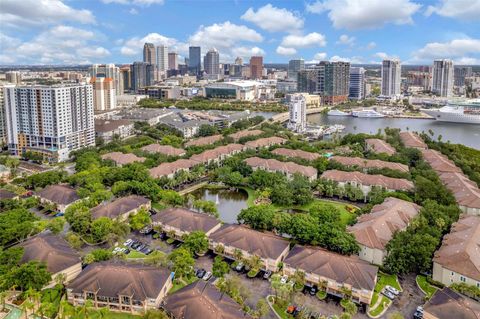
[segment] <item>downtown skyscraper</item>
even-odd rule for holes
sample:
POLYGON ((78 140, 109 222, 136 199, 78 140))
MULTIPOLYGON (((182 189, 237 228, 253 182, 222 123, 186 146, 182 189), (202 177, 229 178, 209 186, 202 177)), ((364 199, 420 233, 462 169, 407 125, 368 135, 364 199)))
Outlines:
POLYGON ((209 50, 205 56, 204 59, 204 69, 207 74, 215 76, 220 74, 219 62, 220 58, 218 50, 217 51, 214 47, 213 49, 209 50))
POLYGON ((201 73, 201 48, 197 46, 192 46, 188 48, 190 49, 189 50, 188 69, 191 74, 196 75, 200 75, 201 73))
POLYGON ((250 59, 250 77, 253 79, 261 79, 263 76, 263 57, 261 56, 252 56, 250 59))
POLYGON ((399 59, 386 59, 388 60, 383 60, 382 64, 381 73, 381 95, 387 97, 393 97, 398 98, 401 93, 401 65, 399 59))
POLYGON ((444 97, 450 97, 453 95, 454 71, 453 60, 435 60, 433 65, 432 74, 432 92, 439 96, 444 97))
POLYGON ((298 72, 305 69, 305 63, 303 59, 292 59, 294 60, 290 60, 288 66, 287 75, 289 79, 296 80, 298 72))
POLYGON ((365 69, 361 67, 351 67, 350 70, 349 93, 349 99, 356 100, 360 100, 365 98, 365 87, 366 83, 365 78, 365 69))
POLYGON ((158 45, 156 49, 156 55, 157 53, 156 60, 157 63, 156 66, 158 74, 157 78, 160 79, 160 78, 164 78, 167 76, 168 64, 168 47, 164 45, 158 45))

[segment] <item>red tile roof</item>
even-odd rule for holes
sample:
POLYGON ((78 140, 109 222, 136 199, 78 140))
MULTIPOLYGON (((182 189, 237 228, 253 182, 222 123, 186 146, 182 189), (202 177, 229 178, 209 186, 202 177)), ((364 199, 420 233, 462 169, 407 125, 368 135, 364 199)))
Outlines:
POLYGON ((328 170, 323 173, 320 178, 341 182, 347 183, 348 182, 355 182, 362 185, 369 186, 380 186, 392 190, 413 190, 414 186, 412 182, 405 179, 394 178, 388 177, 381 175, 372 175, 366 174, 359 172, 348 172, 336 170, 328 170))
POLYGON ((293 162, 283 162, 273 159, 265 159, 257 157, 250 157, 245 160, 246 164, 253 168, 257 168, 266 170, 271 171, 275 171, 284 173, 293 174, 297 173, 309 178, 313 177, 317 178, 317 170, 313 167, 300 165, 293 162))
POLYGON ((320 157, 321 157, 321 155, 317 153, 309 152, 301 150, 295 150, 284 148, 278 148, 270 152, 273 154, 288 157, 306 159, 304 160, 312 161, 320 157))
POLYGON ((346 166, 355 166, 366 169, 370 168, 374 168, 381 169, 385 168, 402 172, 408 172, 409 170, 408 166, 400 163, 383 161, 381 160, 371 160, 358 157, 333 156, 329 159, 339 163, 346 166))

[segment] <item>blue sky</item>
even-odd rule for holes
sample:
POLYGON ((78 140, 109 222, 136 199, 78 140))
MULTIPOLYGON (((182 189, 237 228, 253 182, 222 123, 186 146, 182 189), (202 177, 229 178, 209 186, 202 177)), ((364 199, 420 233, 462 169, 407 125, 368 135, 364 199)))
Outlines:
POLYGON ((285 62, 293 58, 303 58, 307 61, 330 60, 345 60, 354 63, 378 63, 385 57, 398 57, 406 64, 430 64, 434 58, 451 58, 458 64, 480 64, 480 0, 309 0, 303 1, 199 0, 0 0, 0 64, 59 64, 126 63, 141 60, 143 43, 147 41, 167 45, 182 56, 188 53, 188 45, 201 45, 203 53, 213 46, 220 51, 221 61, 232 62, 237 55, 246 59, 252 55, 264 55, 265 62, 285 62))

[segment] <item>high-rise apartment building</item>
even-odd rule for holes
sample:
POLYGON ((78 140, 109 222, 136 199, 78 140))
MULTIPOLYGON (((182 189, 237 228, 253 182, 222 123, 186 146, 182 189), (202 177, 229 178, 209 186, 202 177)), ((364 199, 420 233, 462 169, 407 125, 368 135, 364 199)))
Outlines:
POLYGON ((189 51, 188 68, 190 73, 194 75, 200 75, 201 73, 201 48, 197 46, 191 46, 190 48, 189 46, 189 51))
POLYGON ((350 71, 349 92, 349 99, 358 100, 364 99, 365 97, 365 87, 366 83, 365 78, 365 69, 361 67, 350 67, 350 71))
POLYGON ((178 70, 178 66, 179 62, 178 61, 178 54, 174 52, 169 52, 168 55, 168 70, 178 70))
POLYGON ((453 61, 445 59, 443 60, 435 60, 433 65, 432 86, 432 92, 442 97, 451 97, 453 93, 454 74, 454 70, 453 61))
POLYGON ((288 97, 289 103, 289 121, 287 127, 292 130, 300 133, 305 131, 307 122, 306 115, 306 110, 307 108, 305 96, 302 94, 292 94, 288 97))
POLYGON ((292 80, 296 80, 298 72, 305 69, 305 64, 303 59, 292 59, 294 60, 290 60, 289 63, 287 73, 288 78, 292 80))
POLYGON ((116 94, 119 95, 123 94, 124 90, 124 85, 121 79, 120 73, 120 69, 113 64, 93 64, 89 69, 89 73, 90 77, 101 78, 110 78, 113 80, 113 84, 116 94))
POLYGON ((401 65, 399 59, 392 59, 390 60, 383 60, 382 64, 381 73, 381 95, 388 97, 394 97, 398 98, 401 93, 401 65))
POLYGON ((261 79, 263 76, 263 57, 261 56, 252 56, 250 59, 250 77, 253 79, 261 79))
POLYGON ((6 143, 7 139, 6 130, 6 124, 5 120, 6 120, 5 116, 4 97, 4 92, 3 85, 0 85, 0 147, 2 147, 3 148, 6 143))
POLYGON ((321 61, 318 65, 318 74, 317 91, 322 97, 323 104, 335 104, 344 102, 348 99, 349 93, 349 83, 350 63, 341 61, 335 62, 321 61))
POLYGON ((430 91, 431 89, 432 81, 432 77, 431 70, 426 69, 428 70, 420 71, 409 71, 407 74, 407 86, 411 87, 414 86, 418 87, 422 87, 424 91, 430 91))
POLYGON ((131 68, 131 88, 135 93, 138 89, 143 88, 147 86, 153 85, 154 81, 154 65, 144 62, 134 62, 131 68))
POLYGON ((116 94, 112 78, 106 78, 100 77, 96 78, 94 77, 89 81, 93 86, 93 95, 94 107, 95 111, 104 111, 111 110, 116 108, 116 94))
POLYGON ((319 67, 310 67, 308 68, 297 72, 297 91, 300 92, 312 94, 316 94, 318 89, 318 81, 319 67))
POLYGON ((214 49, 209 50, 205 56, 204 59, 204 68, 205 72, 209 75, 218 75, 220 74, 219 63, 219 54, 218 50, 214 49))
POLYGON ((21 155, 28 151, 40 154, 50 161, 54 162, 67 160, 71 151, 77 150, 81 148, 95 145, 93 94, 91 84, 79 84, 77 85, 40 86, 15 86, 11 85, 5 86, 4 95, 7 136, 7 140, 9 151, 12 155, 21 155))
POLYGON ((156 65, 156 58, 155 45, 152 43, 146 43, 144 44, 143 53, 143 62, 153 65, 156 65))
POLYGON ((470 77, 473 75, 472 68, 473 67, 468 67, 462 66, 464 67, 458 66, 456 67, 454 67, 454 85, 457 86, 461 87, 465 85, 465 79, 466 77, 470 77))
POLYGON ((167 74, 168 66, 168 47, 164 45, 159 45, 161 46, 157 46, 157 60, 156 58, 157 66, 158 78, 165 78, 167 74))
POLYGON ((131 65, 127 65, 119 68, 120 70, 120 81, 122 89, 122 95, 124 91, 130 91, 131 89, 132 84, 131 79, 131 65))
POLYGON ((243 59, 241 57, 237 57, 235 60, 235 65, 243 65, 243 59))
POLYGON ((17 71, 9 71, 5 73, 6 81, 13 84, 20 84, 21 82, 21 73, 17 71))

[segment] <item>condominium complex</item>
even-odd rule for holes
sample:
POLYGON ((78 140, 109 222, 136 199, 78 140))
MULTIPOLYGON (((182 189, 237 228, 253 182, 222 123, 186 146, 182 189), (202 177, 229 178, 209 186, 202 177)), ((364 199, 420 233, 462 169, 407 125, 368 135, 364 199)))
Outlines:
POLYGON ((306 129, 306 125, 307 121, 306 116, 306 111, 307 107, 306 104, 306 100, 303 94, 298 93, 290 95, 289 112, 289 117, 288 128, 294 131, 299 132, 304 132, 306 129))
POLYGON ((43 86, 6 86, 4 92, 8 150, 13 155, 21 155, 28 151, 41 154, 50 161, 64 161, 68 159, 70 152, 85 147, 95 145, 93 94, 92 86, 88 84, 79 84, 75 85, 43 86))
POLYGON ((472 71, 472 67, 470 66, 471 67, 462 66, 464 67, 456 66, 458 67, 454 67, 454 85, 457 86, 464 86, 465 84, 465 78, 467 77, 471 77, 473 73, 472 71))
POLYGON ((153 65, 156 65, 156 58, 155 45, 152 43, 146 43, 144 44, 143 53, 143 62, 153 65))
POLYGON ((433 67, 432 88, 432 92, 442 97, 451 97, 453 93, 454 75, 454 68, 452 60, 435 60, 433 67))
POLYGON ((217 76, 220 74, 219 61, 219 54, 218 50, 214 49, 209 50, 205 56, 204 59, 204 67, 205 71, 208 75, 212 75, 217 76))
POLYGON ((358 100, 364 99, 365 97, 365 87, 366 83, 365 78, 365 69, 361 67, 352 67, 350 68, 349 91, 349 99, 358 100))
POLYGON ((158 74, 158 78, 166 78, 166 71, 167 71, 169 67, 168 62, 169 57, 168 56, 168 47, 164 45, 159 45, 161 46, 157 46, 156 51, 157 56, 156 61, 156 65, 158 74))
POLYGON ((111 78, 113 81, 113 87, 115 90, 117 96, 123 94, 124 88, 124 83, 125 79, 122 79, 122 74, 120 73, 120 69, 113 64, 93 64, 89 69, 89 73, 90 77, 101 78, 111 78))
POLYGON ((100 78, 93 77, 90 81, 93 87, 93 93, 94 109, 97 111, 102 111, 111 110, 116 108, 116 94, 113 79, 111 78, 106 78, 98 77, 100 78))
POLYGON ((288 73, 288 78, 291 79, 296 80, 298 72, 305 69, 305 63, 303 59, 295 59, 289 61, 288 70, 287 75, 288 73))
POLYGON ((252 56, 250 59, 250 77, 253 79, 261 79, 263 75, 263 57, 261 56, 252 56))
POLYGON ((299 92, 303 92, 311 94, 317 93, 318 74, 318 70, 315 68, 309 68, 307 69, 301 70, 297 72, 297 91, 299 92))
POLYGON ((390 60, 383 60, 382 64, 381 73, 381 95, 388 97, 399 97, 401 93, 401 86, 400 88, 401 80, 401 66, 400 61, 396 59, 390 60))
POLYGON ((331 62, 323 61, 319 63, 318 93, 322 96, 324 104, 335 104, 344 102, 347 100, 349 93, 349 84, 350 62, 331 62))
POLYGON ((5 116, 4 99, 4 94, 3 85, 0 85, 0 147, 3 147, 6 143, 7 138, 6 131, 6 120, 5 116))
POLYGON ((5 73, 5 78, 7 82, 14 84, 20 84, 21 82, 22 76, 21 78, 21 73, 17 71, 9 71, 5 73))

